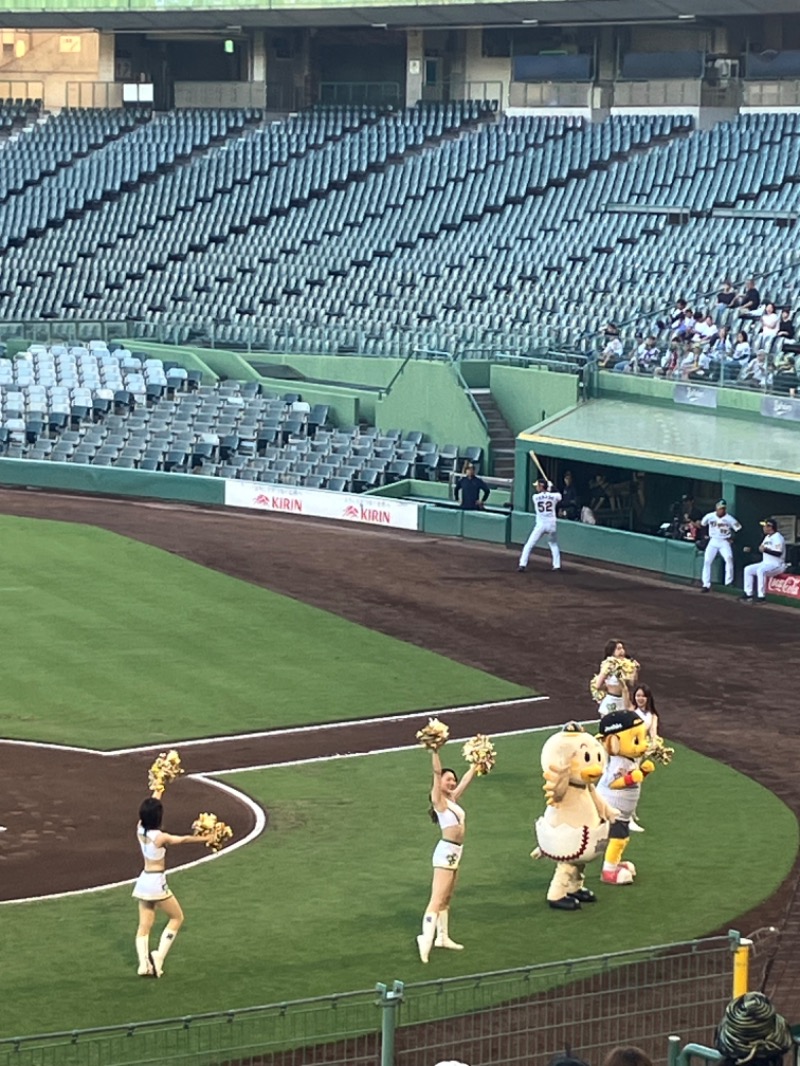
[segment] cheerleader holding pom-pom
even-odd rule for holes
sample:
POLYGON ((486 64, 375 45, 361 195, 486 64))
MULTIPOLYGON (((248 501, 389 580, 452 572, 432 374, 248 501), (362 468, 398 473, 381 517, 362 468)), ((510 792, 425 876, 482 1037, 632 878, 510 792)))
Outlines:
POLYGON ((179 755, 175 751, 160 755, 150 769, 148 779, 152 795, 141 803, 136 834, 143 858, 143 868, 133 888, 132 897, 138 900, 139 918, 135 942, 138 962, 137 974, 161 978, 165 960, 185 917, 179 903, 168 886, 166 879, 166 850, 168 846, 203 843, 214 847, 215 834, 213 829, 206 829, 187 835, 174 835, 161 830, 164 810, 161 799, 165 786, 182 773, 179 755), (150 953, 149 944, 157 910, 163 911, 168 919, 156 950, 150 953))
POLYGON ((423 917, 421 934, 416 937, 420 960, 427 964, 433 947, 462 951, 463 946, 449 938, 449 909, 456 883, 464 843, 466 814, 458 801, 475 776, 489 772, 494 764, 495 752, 487 737, 479 735, 464 745, 463 754, 471 764, 460 781, 454 770, 442 766, 439 750, 449 734, 448 727, 433 718, 428 725, 416 735, 419 742, 431 751, 433 775, 429 812, 432 821, 439 826, 442 835, 434 850, 432 861, 433 871, 431 895, 423 917))
POLYGON ((638 679, 639 663, 628 656, 623 641, 614 639, 607 642, 604 651, 604 657, 598 672, 590 681, 590 690, 592 697, 598 704, 598 713, 601 718, 610 713, 633 709, 630 695, 631 689, 638 679))

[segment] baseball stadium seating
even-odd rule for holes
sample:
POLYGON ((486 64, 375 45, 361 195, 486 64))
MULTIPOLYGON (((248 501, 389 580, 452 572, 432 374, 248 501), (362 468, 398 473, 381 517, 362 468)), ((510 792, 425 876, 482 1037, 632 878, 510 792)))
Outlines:
POLYGON ((427 442, 420 431, 379 430, 368 426, 331 427, 326 405, 305 403, 300 393, 269 394, 256 382, 227 381, 204 386, 199 374, 158 359, 142 358, 122 347, 111 352, 102 341, 79 347, 33 345, 14 359, 0 358, 0 456, 217 476, 270 483, 359 492, 411 477, 427 480, 447 479, 466 457, 481 463, 481 451, 427 442))
POLYGON ((152 337, 174 324, 170 339, 202 341, 212 327, 217 343, 292 352, 353 352, 396 355, 417 347, 449 350, 524 351, 550 346, 577 347, 612 317, 646 331, 678 293, 691 298, 723 277, 770 273, 769 298, 793 306, 799 296, 791 242, 777 240, 776 223, 792 226, 800 208, 798 114, 751 114, 699 131, 686 116, 616 116, 595 124, 568 117, 499 117, 481 104, 456 103, 394 111, 370 107, 322 108, 265 125, 257 111, 70 111, 37 117, 25 135, 0 141, 0 242, 5 268, 0 298, 0 319, 98 319, 128 321, 131 335, 152 337))

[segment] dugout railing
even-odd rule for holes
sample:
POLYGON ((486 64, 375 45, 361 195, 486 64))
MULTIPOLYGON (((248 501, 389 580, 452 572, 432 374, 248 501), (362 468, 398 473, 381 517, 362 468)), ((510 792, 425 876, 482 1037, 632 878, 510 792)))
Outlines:
POLYGON ((0 1039, 0 1066, 223 1066, 427 1066, 453 1058, 474 1066, 514 1066, 547 1060, 569 1045, 591 1063, 620 1040, 644 1048, 658 1065, 670 1062, 672 1036, 709 1042, 731 996, 761 983, 758 971, 766 968, 778 945, 778 930, 767 928, 744 940, 740 933, 487 973, 414 983, 377 984, 375 989, 198 1015, 65 1032, 0 1039))

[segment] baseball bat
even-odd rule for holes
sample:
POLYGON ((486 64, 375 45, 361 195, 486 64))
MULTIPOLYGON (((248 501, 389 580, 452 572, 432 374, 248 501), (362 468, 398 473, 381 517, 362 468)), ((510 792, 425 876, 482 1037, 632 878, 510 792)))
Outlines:
POLYGON ((529 455, 534 462, 542 478, 549 484, 550 480, 547 476, 536 454, 533 450, 529 450, 529 455))

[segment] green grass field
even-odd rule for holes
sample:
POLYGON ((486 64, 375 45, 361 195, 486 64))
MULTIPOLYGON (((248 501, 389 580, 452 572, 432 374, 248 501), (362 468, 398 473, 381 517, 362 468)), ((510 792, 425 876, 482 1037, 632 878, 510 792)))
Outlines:
POLYGON ((529 695, 529 690, 279 595, 112 533, 74 524, 1 517, 0 532, 5 552, 0 593, 8 619, 3 638, 4 683, 0 697, 0 727, 4 736, 103 748, 363 717, 529 695))
POLYGON ((467 795, 469 839, 451 921, 452 934, 467 945, 463 953, 435 951, 427 968, 418 961, 414 940, 430 884, 430 854, 437 835, 426 815, 428 755, 415 751, 229 775, 227 780, 264 804, 270 815, 270 828, 254 844, 210 864, 175 874, 169 879, 188 916, 161 983, 136 978, 133 946, 136 912, 127 887, 84 897, 0 908, 5 980, 16 991, 3 1006, 0 1036, 162 1018, 371 987, 379 980, 417 981, 595 954, 696 937, 725 924, 771 894, 790 869, 798 845, 795 817, 771 792, 720 764, 679 747, 674 763, 648 779, 639 812, 648 832, 635 837, 627 853, 640 869, 636 885, 627 888, 598 885, 599 863, 591 871, 600 902, 575 914, 552 912, 544 900, 553 865, 530 860, 532 822, 541 812, 538 749, 546 733, 497 740, 498 767, 490 777, 475 781, 467 795))
MULTIPOLYGON (((538 752, 542 733, 498 740, 499 767, 468 792, 469 839, 450 929, 468 948, 462 953, 436 952, 426 968, 417 959, 414 939, 430 886, 430 855, 437 833, 426 817, 429 756, 414 751, 230 775, 226 778, 269 810, 269 830, 246 848, 170 878, 188 916, 161 983, 136 978, 133 942, 137 912, 128 887, 48 902, 0 907, 0 938, 6 995, 0 1017, 0 1036, 186 1015, 374 986, 376 980, 419 981, 686 939, 720 927, 771 894, 791 867, 798 843, 796 818, 769 791, 722 765, 680 748, 675 763, 648 779, 640 812, 648 832, 633 839, 629 854, 641 871, 633 888, 597 886, 600 902, 575 914, 553 913, 544 902, 551 864, 530 861, 531 825, 542 809, 538 752)), ((4 736, 106 747, 364 716, 518 696, 519 687, 125 538, 80 526, 0 518, 7 577, 0 589, 7 615, 1 717, 4 736)))

